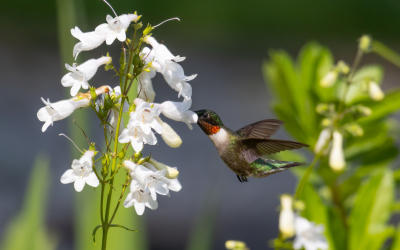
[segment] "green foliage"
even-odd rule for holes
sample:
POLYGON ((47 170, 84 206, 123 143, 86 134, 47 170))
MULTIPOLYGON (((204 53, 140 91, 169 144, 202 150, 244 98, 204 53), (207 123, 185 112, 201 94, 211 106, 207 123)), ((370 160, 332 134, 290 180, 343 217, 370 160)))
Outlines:
MULTIPOLYGON (((346 166, 344 170, 336 171, 330 167, 329 154, 332 143, 329 138, 327 146, 317 157, 318 167, 312 171, 307 183, 298 198, 305 203, 305 209, 301 212, 302 216, 316 223, 325 225, 325 235, 329 244, 329 249, 366 249, 375 250, 384 248, 398 249, 400 245, 400 229, 395 230, 389 222, 395 208, 395 183, 400 183, 400 170, 392 171, 389 166, 399 153, 395 143, 398 136, 398 122, 390 119, 390 115, 400 109, 400 89, 394 89, 385 94, 384 99, 380 101, 372 100, 368 93, 368 84, 372 81, 379 85, 383 83, 384 71, 380 65, 367 65, 358 69, 353 66, 350 72, 340 72, 332 87, 322 87, 320 83, 326 74, 336 69, 334 58, 328 49, 312 41, 304 46, 295 62, 286 52, 279 50, 269 50, 270 59, 263 64, 263 70, 268 86, 272 91, 274 109, 279 118, 285 121, 285 127, 292 136, 300 141, 314 146, 322 129, 328 128, 332 131, 339 131, 345 139, 343 144, 346 166)), ((299 179, 304 177, 306 169, 299 168, 291 170, 299 179)), ((297 158, 296 154, 291 154, 289 158, 297 158)), ((360 50, 356 57, 361 60, 360 50)), ((397 54, 391 58, 400 58, 397 54)))
POLYGON ((49 159, 43 155, 38 155, 36 159, 28 185, 21 211, 14 217, 6 228, 1 246, 1 249, 6 250, 19 250, 23 249, 38 250, 56 250, 57 241, 54 235, 49 235, 48 231, 45 226, 45 218, 47 207, 47 202, 48 194, 50 189, 49 184, 50 177, 49 170, 49 159))

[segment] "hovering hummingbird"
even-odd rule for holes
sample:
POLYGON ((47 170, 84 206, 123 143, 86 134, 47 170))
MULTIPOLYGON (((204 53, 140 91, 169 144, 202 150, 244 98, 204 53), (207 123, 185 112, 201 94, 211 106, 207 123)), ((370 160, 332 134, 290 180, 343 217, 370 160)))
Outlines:
POLYGON ((264 158, 268 155, 280 152, 286 150, 298 149, 304 147, 309 147, 309 145, 298 142, 268 138, 275 133, 284 123, 283 121, 272 119, 263 120, 246 126, 237 131, 233 131, 224 125, 219 116, 214 112, 210 110, 199 110, 194 112, 198 115, 198 121, 197 123, 204 132, 211 140, 215 146, 221 158, 230 169, 235 172, 240 182, 247 182, 247 177, 261 178, 275 173, 280 172, 292 167, 306 165, 303 163, 284 161, 280 161, 264 158))

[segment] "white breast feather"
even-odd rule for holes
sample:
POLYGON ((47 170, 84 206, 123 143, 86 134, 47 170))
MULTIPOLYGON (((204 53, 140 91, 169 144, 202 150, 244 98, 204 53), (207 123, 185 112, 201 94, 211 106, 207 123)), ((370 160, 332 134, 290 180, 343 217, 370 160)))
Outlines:
POLYGON ((210 135, 209 136, 210 140, 211 139, 215 146, 221 146, 226 145, 226 144, 229 140, 229 135, 226 131, 225 129, 221 128, 216 134, 210 135))

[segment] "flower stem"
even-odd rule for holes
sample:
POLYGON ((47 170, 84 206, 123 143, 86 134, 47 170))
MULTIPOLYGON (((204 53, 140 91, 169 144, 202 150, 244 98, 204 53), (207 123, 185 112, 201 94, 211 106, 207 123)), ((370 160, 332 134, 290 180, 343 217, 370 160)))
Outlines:
POLYGON ((123 197, 127 186, 129 185, 128 180, 129 182, 129 176, 127 173, 125 183, 123 186, 123 188, 119 199, 113 214, 110 220, 109 224, 110 226, 116 214, 123 197))
POLYGON ((317 154, 314 158, 312 162, 307 169, 305 174, 303 176, 299 184, 294 197, 294 200, 297 200, 299 197, 304 187, 304 186, 308 179, 310 175, 313 170, 315 165, 319 159, 320 158, 320 154, 317 154))
POLYGON ((387 60, 399 67, 400 67, 400 55, 382 43, 378 41, 373 41, 372 46, 372 51, 376 53, 387 60))

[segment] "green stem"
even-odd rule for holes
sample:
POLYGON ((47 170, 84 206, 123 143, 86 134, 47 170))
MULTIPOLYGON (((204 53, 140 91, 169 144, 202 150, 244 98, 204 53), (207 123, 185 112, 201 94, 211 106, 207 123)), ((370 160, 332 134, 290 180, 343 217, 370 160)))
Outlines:
POLYGON ((127 173, 125 183, 123 186, 123 188, 119 199, 113 214, 110 220, 109 224, 110 226, 116 214, 123 197, 127 186, 129 186, 129 182, 128 184, 129 179, 129 175, 127 173))
POLYGON ((385 59, 389 61, 399 67, 400 67, 400 55, 382 43, 378 41, 373 41, 372 44, 372 51, 376 53, 385 59))
MULTIPOLYGON (((104 212, 103 214, 104 208, 103 209, 104 205, 104 193, 105 183, 103 182, 100 184, 102 184, 101 193, 101 202, 100 206, 101 222, 103 226, 104 224, 104 215, 103 217, 104 212)), ((102 180, 104 181, 104 179, 102 180)))
POLYGON ((317 154, 314 158, 312 162, 307 169, 306 172, 303 176, 296 191, 294 198, 294 200, 297 200, 299 197, 304 187, 304 186, 308 179, 310 175, 313 170, 315 165, 319 159, 320 158, 320 154, 317 154))

